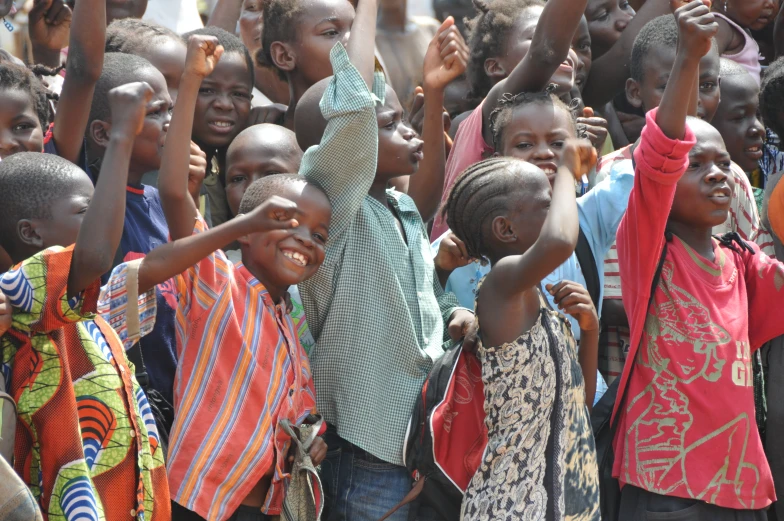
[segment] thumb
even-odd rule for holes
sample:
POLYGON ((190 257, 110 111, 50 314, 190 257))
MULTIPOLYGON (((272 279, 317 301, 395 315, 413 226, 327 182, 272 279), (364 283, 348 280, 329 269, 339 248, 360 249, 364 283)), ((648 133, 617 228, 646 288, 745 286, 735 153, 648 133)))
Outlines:
POLYGON ((588 118, 590 118, 594 116, 594 110, 590 107, 585 107, 583 110, 583 117, 588 118))

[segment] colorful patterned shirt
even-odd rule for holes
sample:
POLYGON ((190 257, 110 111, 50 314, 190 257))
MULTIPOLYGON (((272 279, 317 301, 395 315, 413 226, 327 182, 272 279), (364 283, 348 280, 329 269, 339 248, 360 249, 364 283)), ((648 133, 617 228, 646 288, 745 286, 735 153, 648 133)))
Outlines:
POLYGON ((127 361, 124 350, 153 328, 156 308, 153 292, 139 296, 137 317, 141 326, 130 333, 127 303, 129 294, 136 294, 126 284, 127 265, 119 265, 99 298, 98 281, 74 299, 67 300, 67 285, 74 248, 53 247, 36 254, 0 277, 0 286, 13 307, 13 326, 2 338, 3 369, 8 383, 8 393, 17 401, 18 417, 15 450, 15 468, 37 499, 46 520, 169 520, 171 516, 168 484, 154 420, 146 398, 135 379, 133 366, 127 361))
POLYGON ((404 439, 412 408, 435 359, 443 355, 444 323, 458 307, 455 296, 444 293, 436 275, 425 227, 412 199, 405 194, 387 191, 388 208, 368 195, 376 173, 378 133, 375 105, 384 95, 385 85, 383 77, 377 73, 372 93, 350 62, 343 46, 336 45, 331 54, 334 77, 321 102, 321 109, 328 123, 321 145, 310 148, 304 156, 300 174, 324 188, 331 202, 333 211, 325 261, 314 276, 300 285, 305 311, 316 345, 310 355, 316 386, 319 410, 343 438, 387 462, 402 466, 404 439), (404 235, 399 231, 393 211, 404 228, 404 235))
POLYGON ((781 300, 784 283, 784 265, 768 257, 752 244, 752 251, 727 247, 713 240, 714 259, 706 259, 675 235, 668 244, 661 276, 651 298, 651 286, 665 242, 665 230, 677 183, 688 165, 688 154, 696 139, 689 129, 682 141, 668 139, 655 123, 655 110, 648 113, 639 148, 635 152, 637 171, 628 209, 618 231, 618 246, 623 288, 623 300, 631 328, 630 357, 635 361, 633 372, 629 363, 622 374, 617 403, 617 430, 614 442, 615 460, 613 474, 624 484, 630 484, 658 494, 695 499, 731 509, 763 509, 775 501, 773 480, 756 425, 753 386, 752 353, 764 343, 784 333, 781 313, 771 310, 771 303, 781 300))
MULTIPOLYGON (((306 417, 315 411, 315 399, 307 357, 297 341, 296 331, 284 304, 274 302, 264 286, 240 263, 235 265, 219 250, 175 278, 178 295, 177 328, 179 366, 175 382, 175 421, 170 436, 168 470, 172 497, 176 502, 210 521, 223 521, 229 518, 261 479, 274 469, 274 475, 263 510, 270 515, 279 515, 285 491, 288 465, 286 459, 291 439, 278 427, 280 419, 286 418, 294 425, 301 425, 306 417)), ((193 233, 206 230, 206 222, 199 216, 193 233)))

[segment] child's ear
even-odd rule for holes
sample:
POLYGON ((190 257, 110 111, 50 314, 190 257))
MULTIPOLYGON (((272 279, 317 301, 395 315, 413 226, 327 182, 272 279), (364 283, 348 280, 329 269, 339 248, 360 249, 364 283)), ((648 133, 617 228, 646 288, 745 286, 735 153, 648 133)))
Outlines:
POLYGON ((499 81, 507 77, 508 76, 503 65, 497 58, 487 58, 484 63, 485 72, 487 76, 493 79, 497 79, 499 81))
POLYGON ((275 67, 286 72, 290 72, 294 70, 296 66, 296 54, 285 42, 276 41, 271 44, 270 49, 271 57, 275 67))
POLYGON ((241 246, 249 246, 249 238, 246 234, 246 236, 243 236, 237 239, 237 242, 239 242, 241 246))
POLYGON ((33 247, 39 250, 44 248, 43 240, 40 236, 36 228, 36 224, 32 220, 26 219, 22 219, 17 224, 17 234, 19 239, 24 245, 33 247))
POLYGON ((642 99, 640 93, 640 86, 638 82, 632 78, 628 78, 626 84, 626 96, 627 100, 633 107, 637 108, 641 108, 643 104, 642 99))
POLYGON ((498 216, 491 222, 491 231, 494 238, 503 243, 510 243, 517 240, 517 236, 512 227, 512 224, 510 220, 503 216, 498 216))
POLYGON ((88 131, 89 138, 97 145, 103 148, 108 147, 111 130, 111 125, 110 123, 98 120, 95 120, 90 123, 88 131))

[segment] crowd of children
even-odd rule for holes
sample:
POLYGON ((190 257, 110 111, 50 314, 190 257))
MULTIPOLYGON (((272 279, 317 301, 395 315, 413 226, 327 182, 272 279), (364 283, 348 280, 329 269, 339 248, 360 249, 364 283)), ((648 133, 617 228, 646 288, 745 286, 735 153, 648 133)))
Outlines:
POLYGON ((784 7, 776 0, 488 0, 434 2, 442 20, 407 16, 407 0, 217 0, 205 27, 182 35, 144 19, 146 0, 30 0, 23 6, 0 0, 0 16, 28 15, 30 51, 25 57, 0 54, 0 520, 306 521, 458 521, 517 520, 784 520, 775 491, 784 488, 784 346, 784 322, 776 310, 784 291, 784 155, 784 54, 784 7), (484 446, 470 448, 482 457, 463 461, 468 478, 451 510, 439 509, 438 495, 409 460, 412 418, 435 363, 454 348, 479 361, 482 379, 456 375, 454 385, 484 401, 484 446))

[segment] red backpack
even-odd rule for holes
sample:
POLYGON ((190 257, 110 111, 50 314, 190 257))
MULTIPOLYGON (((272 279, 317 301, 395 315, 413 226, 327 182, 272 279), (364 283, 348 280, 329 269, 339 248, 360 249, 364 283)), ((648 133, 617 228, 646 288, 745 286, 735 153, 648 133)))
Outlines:
POLYGON ((404 461, 415 480, 415 484, 407 499, 409 503, 417 498, 435 510, 447 521, 458 520, 464 492, 480 464, 487 441, 484 406, 484 390, 481 376, 481 364, 474 354, 463 352, 462 342, 451 349, 435 363, 425 383, 410 420, 404 450, 404 461))

